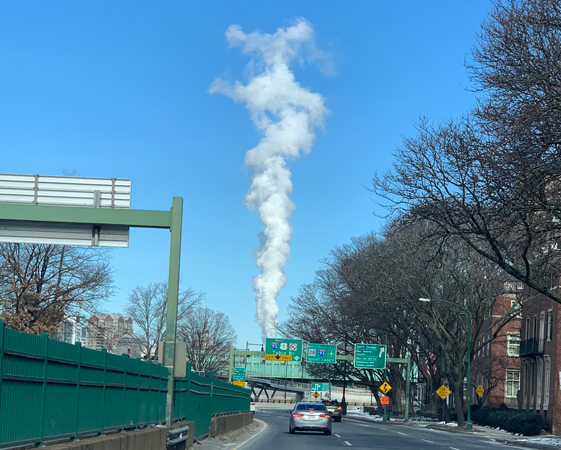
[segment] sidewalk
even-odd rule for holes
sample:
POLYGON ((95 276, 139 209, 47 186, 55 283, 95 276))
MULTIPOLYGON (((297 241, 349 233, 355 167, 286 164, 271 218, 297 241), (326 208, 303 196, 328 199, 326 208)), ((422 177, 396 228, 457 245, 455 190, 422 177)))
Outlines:
MULTIPOLYGON (((503 430, 474 425, 474 431, 466 431, 458 427, 457 423, 453 422, 448 423, 440 422, 434 422, 412 421, 406 422, 402 419, 396 419, 392 418, 388 423, 397 423, 406 424, 413 427, 418 427, 431 428, 453 433, 478 433, 496 441, 502 443, 521 446, 530 448, 551 450, 554 449, 561 449, 561 437, 558 436, 545 434, 537 436, 519 436, 503 430)), ((349 410, 345 418, 371 422, 382 422, 382 416, 371 416, 359 410, 349 410)))

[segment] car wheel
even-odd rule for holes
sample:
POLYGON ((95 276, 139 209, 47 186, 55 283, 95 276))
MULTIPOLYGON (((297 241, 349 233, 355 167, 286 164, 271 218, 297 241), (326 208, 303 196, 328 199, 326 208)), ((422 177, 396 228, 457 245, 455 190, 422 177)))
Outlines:
POLYGON ((331 430, 327 429, 325 431, 324 429, 324 434, 326 435, 330 435, 332 434, 331 430))
POLYGON ((295 434, 295 429, 291 428, 289 428, 289 433, 291 434, 295 434))

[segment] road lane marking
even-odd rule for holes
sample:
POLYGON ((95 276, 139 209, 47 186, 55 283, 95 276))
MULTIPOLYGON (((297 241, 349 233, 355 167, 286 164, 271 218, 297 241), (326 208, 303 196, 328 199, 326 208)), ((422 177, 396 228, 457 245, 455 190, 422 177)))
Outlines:
POLYGON ((262 429, 257 433, 241 443, 232 449, 233 450, 237 450, 239 449, 248 442, 252 440, 263 432, 264 432, 267 427, 267 425, 266 423, 259 420, 255 420, 258 422, 262 424, 263 425, 263 429, 262 429))
POLYGON ((402 432, 396 432, 399 434, 405 436, 407 436, 407 434, 402 432))
POLYGON ((385 427, 379 427, 384 430, 389 430, 385 427))
POLYGON ((454 447, 450 447, 451 450, 461 450, 459 449, 454 447))
POLYGON ((337 437, 340 438, 341 436, 337 434, 333 434, 337 437))
POLYGON ((345 444, 350 447, 351 446, 353 445, 348 442, 349 441, 344 441, 345 444))
POLYGON ((433 443, 435 442, 425 439, 421 439, 424 441, 428 443, 433 443))

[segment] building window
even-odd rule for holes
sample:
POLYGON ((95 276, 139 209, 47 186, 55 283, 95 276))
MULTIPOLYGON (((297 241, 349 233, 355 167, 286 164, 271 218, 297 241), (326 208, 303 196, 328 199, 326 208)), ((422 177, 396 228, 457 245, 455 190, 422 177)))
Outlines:
POLYGON ((507 353, 508 351, 508 356, 518 357, 520 354, 520 336, 517 334, 509 334, 508 337, 508 346, 507 353))
POLYGON ((526 320, 525 335, 525 339, 528 340, 530 335, 530 318, 527 318, 526 320))
POLYGON ((537 363, 537 392, 536 409, 539 410, 541 409, 542 391, 543 385, 542 381, 543 373, 543 360, 538 358, 537 363))
POLYGON ((507 370, 506 385, 506 397, 516 397, 517 392, 520 388, 520 372, 517 370, 507 370))
POLYGON ((544 402, 543 409, 546 410, 548 409, 550 393, 551 373, 551 358, 546 356, 544 359, 545 360, 544 385, 544 402))
POLYGON ((552 326, 553 312, 551 308, 547 313, 547 341, 551 341, 552 339, 552 332, 553 328, 552 326))
POLYGON ((518 302, 517 300, 511 300, 511 310, 512 310, 518 313, 513 317, 520 318, 522 317, 521 310, 521 306, 518 302))

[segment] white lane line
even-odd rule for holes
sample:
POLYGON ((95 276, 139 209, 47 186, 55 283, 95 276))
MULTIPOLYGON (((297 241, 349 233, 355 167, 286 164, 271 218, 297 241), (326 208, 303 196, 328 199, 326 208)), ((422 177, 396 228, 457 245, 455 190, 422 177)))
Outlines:
POLYGON ((259 432, 252 436, 247 439, 232 449, 233 450, 238 450, 248 442, 260 435, 263 432, 267 429, 267 425, 266 423, 259 420, 255 420, 258 422, 262 424, 264 426, 263 427, 259 432))
POLYGON ((459 449, 454 447, 450 447, 451 450, 461 450, 459 449))
POLYGON ((387 430, 389 430, 385 427, 380 427, 380 429, 387 430))
POLYGON ((345 444, 350 447, 351 446, 353 445, 348 442, 349 441, 344 441, 345 444))
POLYGON ((337 437, 340 438, 341 436, 337 434, 333 434, 337 437))
POLYGON ((424 441, 428 443, 433 443, 435 442, 425 439, 421 439, 424 441))
POLYGON ((407 436, 407 434, 402 432, 396 432, 399 434, 405 436, 407 436))

